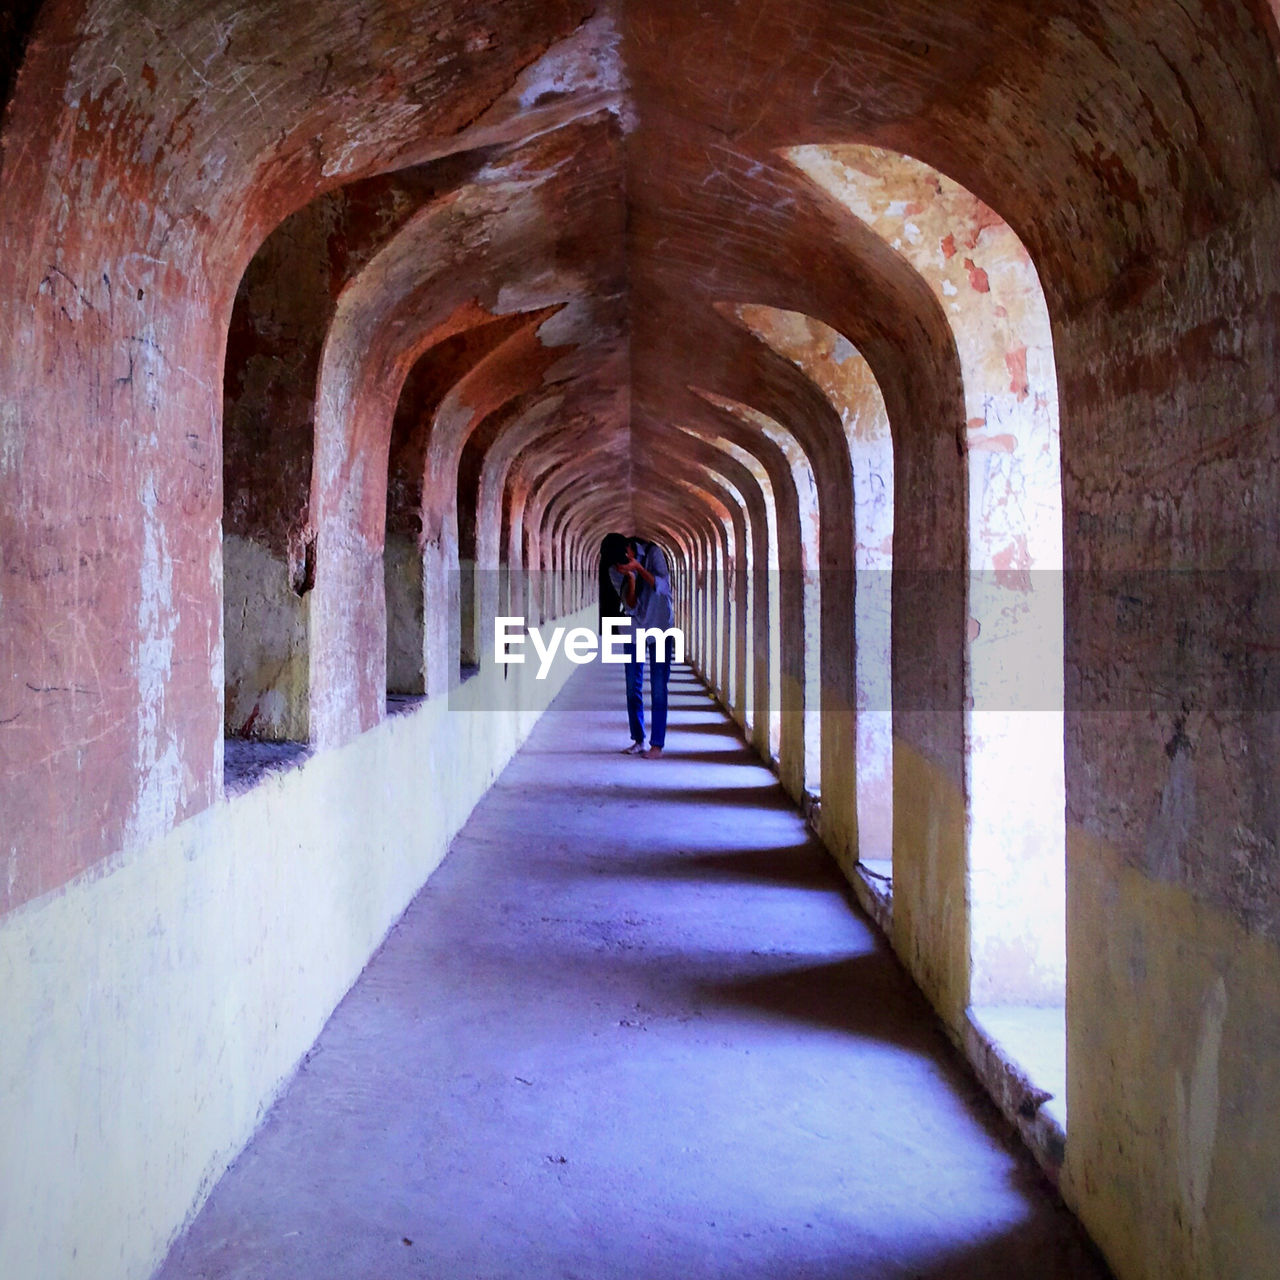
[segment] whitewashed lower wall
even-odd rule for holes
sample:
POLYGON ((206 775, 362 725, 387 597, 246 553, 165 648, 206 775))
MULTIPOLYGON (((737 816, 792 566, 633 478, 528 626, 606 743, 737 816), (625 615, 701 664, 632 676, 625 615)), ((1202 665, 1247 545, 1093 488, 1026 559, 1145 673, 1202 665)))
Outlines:
MULTIPOLYGON (((504 696, 507 710, 453 710, 438 698, 203 812, 154 844, 137 850, 0 920, 0 1275, 7 1280, 145 1280, 253 1130, 387 932, 443 857, 449 843, 573 669, 561 655, 546 682, 534 681, 535 666, 483 670, 454 697, 492 707, 504 696)), ((593 609, 563 622, 593 625, 593 609)))

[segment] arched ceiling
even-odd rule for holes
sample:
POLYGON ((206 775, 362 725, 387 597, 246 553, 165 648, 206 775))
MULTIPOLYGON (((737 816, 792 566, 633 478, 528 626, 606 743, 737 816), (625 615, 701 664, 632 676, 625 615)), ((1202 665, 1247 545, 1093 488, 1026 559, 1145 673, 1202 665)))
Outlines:
MULTIPOLYGON (((456 444, 466 467, 550 395, 560 406, 525 441, 504 485, 576 484, 580 530, 629 524, 686 537, 721 508, 684 426, 715 440, 726 419, 694 386, 784 423, 838 497, 841 420, 795 353, 779 354, 735 317, 755 305, 811 317, 851 341, 876 376, 893 435, 896 487, 912 519, 895 526, 895 549, 913 563, 953 564, 963 516, 964 392, 952 333, 937 298, 904 257, 787 158, 790 148, 864 144, 911 156, 951 176, 1005 218, 1032 255, 1046 292, 1061 396, 1065 559, 1075 565, 1268 562, 1280 540, 1280 504, 1234 501, 1276 473, 1274 369, 1280 293, 1280 81, 1272 0, 901 0, 441 0, 210 0, 48 0, 12 6, 0 22, 0 431, 0 523, 11 617, 0 668, 15 673, 3 710, 37 746, 20 757, 74 765, 78 742, 99 744, 106 800, 91 812, 64 814, 52 789, 28 823, 54 851, 151 835, 209 803, 219 750, 223 421, 228 425, 226 505, 297 556, 316 512, 303 459, 315 425, 317 469, 351 465, 350 445, 388 450, 402 383, 438 342, 497 319, 555 309, 535 330, 546 360, 507 342, 485 359, 496 389, 477 394, 456 444), (276 440, 288 491, 278 503, 244 496, 236 471, 265 453, 231 437, 246 404, 257 440, 276 440), (87 707, 38 692, 80 686, 94 651, 142 628, 135 654, 87 707), (34 619, 83 613, 77 569, 89 546, 98 590, 91 619, 51 637, 34 619), (310 375, 331 370, 330 416, 313 416, 310 375), (290 398, 254 356, 266 354, 304 391, 290 398), (1159 458, 1176 436, 1173 473, 1159 458)), ((734 440, 763 458, 769 451, 744 428, 734 440)), ((357 506, 373 524, 372 487, 357 506)), ((14 765, 19 798, 31 776, 14 765)))
MULTIPOLYGON (((392 64, 361 84, 357 40, 346 75, 348 149, 322 150, 321 186, 380 168, 392 179, 432 170, 399 165, 454 154, 450 177, 374 213, 372 237, 384 246, 343 285, 369 298, 372 311, 396 316, 398 350, 443 302, 472 296, 489 317, 560 303, 561 319, 538 332, 562 357, 539 375, 545 387, 572 400, 563 425, 576 451, 598 452, 622 521, 636 511, 639 468, 681 447, 666 428, 674 420, 710 429, 717 418, 688 388, 697 384, 787 421, 819 460, 839 455, 832 414, 760 344, 724 321, 725 309, 762 304, 814 317, 855 343, 880 382, 896 434, 959 432, 964 417, 951 333, 915 269, 787 159, 790 147, 869 141, 920 156, 984 194, 1027 238, 1059 313, 1081 308, 1125 278, 1138 290, 1157 257, 1173 255, 1187 234, 1228 218, 1243 195, 1268 181, 1274 107, 1259 100, 1258 85, 1274 72, 1265 11, 1239 4, 1226 24, 1181 5, 1161 15, 1117 5, 980 6, 843 4, 617 3, 591 10, 477 11, 446 34, 422 17, 394 41, 406 18, 392 6, 377 6, 392 64), (404 116, 425 120, 422 43, 435 40, 458 57, 452 93, 489 102, 447 140, 436 125, 405 133, 404 116), (1248 107, 1255 136, 1206 145, 1213 117, 1234 105, 1248 107), (470 60, 512 53, 509 87, 495 94, 470 60), (1101 107, 1104 102, 1128 112, 1122 126, 1101 107)), ((276 137, 269 174, 307 119, 316 130, 331 109, 297 86, 298 127, 276 137)), ((242 212, 252 215, 264 203, 261 159, 242 212)), ((555 424, 526 443, 531 450, 557 448, 555 424)), ((498 420, 483 413, 478 440, 495 440, 498 420)), ((353 357, 386 339, 356 332, 353 357)), ((343 54, 324 51, 335 84, 343 54)), ((537 399, 537 378, 520 392, 537 399)))

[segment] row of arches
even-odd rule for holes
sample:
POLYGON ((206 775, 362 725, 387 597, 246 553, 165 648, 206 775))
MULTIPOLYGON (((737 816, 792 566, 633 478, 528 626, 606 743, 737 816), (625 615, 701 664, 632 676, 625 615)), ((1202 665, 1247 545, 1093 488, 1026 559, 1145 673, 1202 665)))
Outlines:
MULTIPOLYGON (((1061 1006, 1065 991, 1060 450, 1049 312, 1033 265, 1015 232, 973 194, 916 160, 866 146, 793 149, 787 159, 904 262, 927 288, 951 338, 965 419, 905 462, 936 503, 952 494, 946 559, 922 566, 895 552, 895 529, 917 517, 898 509, 894 456, 907 454, 872 366, 846 336, 813 316, 756 302, 717 303, 718 321, 775 362, 769 414, 752 387, 739 385, 740 399, 695 384, 680 389, 697 416, 651 426, 684 459, 679 475, 646 458, 647 519, 675 545, 703 671, 798 801, 815 807, 820 832, 846 868, 892 888, 901 944, 940 959, 935 935, 947 936, 951 971, 933 979, 954 1003, 1061 1006), (894 801, 894 745, 911 741, 911 716, 924 736, 954 740, 955 776, 921 780, 904 750, 905 782, 894 801), (946 626, 922 633, 904 620, 923 595, 950 602, 946 626), (792 410, 807 397, 810 426, 792 410)), ((487 250, 461 270, 437 252, 457 163, 342 190, 286 219, 251 263, 237 295, 226 373, 226 718, 230 736, 337 744, 379 722, 392 700, 443 694, 483 663, 499 613, 523 614, 531 624, 583 606, 597 522, 616 519, 623 488, 583 399, 610 394, 592 379, 620 357, 603 281, 520 285, 501 253, 529 251, 523 237, 537 182, 511 197, 511 173, 548 166, 547 152, 575 154, 558 133, 495 165, 468 166, 469 216, 487 228, 487 250), (325 272, 298 273, 299 251, 322 235, 345 237, 325 272), (497 256, 504 284, 492 311, 476 300, 497 256), (409 190, 425 203, 408 215, 409 190)), ((592 202, 585 174, 581 216, 596 222, 619 210, 592 202)))
POLYGON ((574 609, 603 529, 645 531, 677 548, 701 665, 846 866, 891 875, 897 948, 955 1033, 975 1002, 1060 989, 1057 903, 1065 811, 1071 1138, 1063 1180, 1069 1196, 1124 1274, 1255 1271, 1275 1250, 1265 1199, 1276 1169, 1254 1141, 1277 1109, 1276 1057, 1255 1052, 1273 1020, 1280 882, 1274 874, 1273 570, 1280 131, 1275 0, 910 4, 579 3, 269 0, 247 4, 44 0, 0 17, 0 549, 1 908, 34 910, 219 807, 227 733, 331 746, 368 739, 393 699, 445 692, 481 657, 488 597, 541 614, 574 609))
POLYGON ((797 800, 815 807, 817 828, 852 877, 857 869, 891 891, 903 949, 938 955, 913 935, 916 928, 951 930, 954 972, 934 978, 960 1004, 1062 1006, 1065 986, 1065 852, 1063 772, 1062 521, 1057 391, 1047 306, 1030 256, 1000 216, 948 178, 909 158, 870 147, 803 148, 788 157, 918 272, 953 336, 965 416, 947 436, 956 444, 946 452, 894 436, 892 415, 870 363, 847 337, 815 317, 758 303, 722 304, 720 315, 798 371, 825 403, 808 435, 790 417, 698 387, 690 389, 715 411, 714 423, 685 428, 702 446, 687 455, 708 501, 702 528, 685 523, 672 532, 700 668, 797 800), (895 468, 926 475, 933 518, 942 495, 953 494, 948 560, 920 563, 894 530, 921 521, 895 480, 895 468), (946 733, 956 745, 954 777, 922 779, 906 743, 946 733), (946 625, 924 633, 907 620, 923 596, 951 603, 946 625), (954 879, 946 891, 926 887, 942 867, 954 879), (895 792, 895 762, 906 774, 895 792))
POLYGON ((714 324, 753 354, 727 383, 672 389, 689 416, 650 421, 642 451, 600 435, 624 349, 609 258, 589 282, 545 272, 525 282, 518 264, 546 260, 528 244, 531 219, 559 246, 623 213, 582 161, 613 126, 601 119, 560 129, 498 159, 456 158, 338 189, 285 219, 250 262, 233 306, 224 382, 225 717, 228 737, 338 744, 381 721, 389 704, 444 694, 484 666, 496 616, 515 612, 533 624, 586 605, 594 539, 626 503, 625 467, 638 494, 634 513, 675 549, 701 668, 845 866, 892 890, 900 946, 932 957, 934 996, 958 1004, 1062 1005, 1065 990, 1063 777, 1062 520, 1057 390, 1047 305, 1029 254, 1007 223, 963 187, 919 161, 872 146, 796 147, 784 156, 834 207, 873 236, 930 300, 957 378, 952 426, 917 442, 905 438, 870 362, 847 336, 816 316, 758 301, 717 300, 714 324), (553 224, 538 218, 542 176, 569 172, 576 215, 553 224), (481 249, 459 264, 440 228, 461 206, 481 249), (942 739, 952 742, 951 777, 914 776, 942 739), (930 535, 924 561, 907 540, 924 519, 930 535), (924 511, 894 479, 901 470, 927 498, 924 511), (908 622, 928 597, 937 626, 908 622), (662 466, 664 437, 680 469, 662 466))

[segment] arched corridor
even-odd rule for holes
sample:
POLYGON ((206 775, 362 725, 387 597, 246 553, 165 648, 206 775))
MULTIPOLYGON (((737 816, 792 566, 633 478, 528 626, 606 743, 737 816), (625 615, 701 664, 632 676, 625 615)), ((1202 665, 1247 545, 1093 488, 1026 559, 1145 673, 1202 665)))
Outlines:
POLYGON ((656 764, 618 755, 617 671, 596 664, 579 668, 456 839, 448 856, 346 997, 264 1125, 160 1271, 158 1280, 268 1275, 278 1280, 319 1276, 558 1276, 815 1280, 819 1277, 1086 1280, 1108 1274, 1024 1152, 1019 1154, 886 946, 848 905, 841 876, 766 770, 687 668, 672 677, 671 759, 656 764))
POLYGON ((644 1279, 657 1218, 738 1188, 733 1254, 698 1234, 689 1274, 1040 1274, 1026 1250, 1089 1241, 1119 1280, 1272 1280, 1280 1246, 1280 713, 1280 0, 16 0, 0 8, 0 1276, 5 1280, 149 1280, 216 1187, 212 1223, 270 1135, 393 954, 416 955, 412 997, 450 1022, 410 1119, 394 1092, 352 1122, 351 1175, 396 1127, 425 1162, 402 1189, 492 1184, 489 1165, 452 1166, 462 1126, 488 1152, 517 1135, 485 1128, 513 1097, 556 1165, 520 1205, 524 1227, 464 1261, 435 1220, 435 1261, 400 1244, 395 1266, 449 1275, 601 1272, 565 1215, 602 1223, 622 1185, 648 1186, 616 1265, 644 1279), (662 750, 659 709, 637 749, 621 671, 575 665, 621 604, 601 548, 639 539, 632 583, 687 642, 665 759, 624 760, 620 749, 662 750), (595 1084, 628 1083, 636 1157, 657 1162, 681 1130, 724 1154, 717 1184, 688 1166, 632 1185, 621 1149, 596 1146, 602 1180, 580 1184, 567 1138, 607 1143, 586 1123, 595 1084), (666 1011, 637 1028, 620 1012, 559 1093, 465 1073, 544 1016, 545 1054, 581 1046, 599 999, 666 1011), (825 1206, 822 1224, 778 1210, 791 1196, 825 1206), (767 1073, 723 1078, 746 1048, 767 1073), (911 1082, 920 1107, 876 1108, 911 1082))

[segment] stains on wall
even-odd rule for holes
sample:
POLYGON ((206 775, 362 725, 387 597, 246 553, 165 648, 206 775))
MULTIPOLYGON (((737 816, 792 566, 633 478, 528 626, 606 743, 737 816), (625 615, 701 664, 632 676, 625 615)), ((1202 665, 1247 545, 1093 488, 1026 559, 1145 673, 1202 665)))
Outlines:
MULTIPOLYGON (((911 853, 896 886, 895 931, 907 962, 953 1026, 968 994, 973 663, 1001 635, 957 581, 970 565, 991 570, 996 600, 1024 595, 1028 575, 1056 560, 1036 495, 1056 388, 1061 418, 1067 892, 1098 909, 1075 912, 1070 960, 1086 967, 1070 1013, 1073 1089, 1066 1185, 1125 1276, 1187 1248, 1217 1267, 1274 1255, 1274 1223, 1240 1211, 1274 1167, 1222 1106, 1209 1124, 1217 1006, 1206 994, 1230 957, 1280 937, 1272 586, 1279 529, 1276 418, 1279 99, 1273 4, 44 3, 12 77, 30 8, 14 9, 0 41, 10 96, 0 138, 0 909, 55 891, 160 837, 218 800, 224 731, 340 742, 379 723, 386 691, 388 461, 398 412, 413 418, 413 368, 431 349, 480 321, 558 309, 462 392, 463 368, 428 414, 450 445, 425 491, 419 530, 399 488, 393 501, 393 582, 422 565, 424 636, 433 618, 451 635, 422 643, 454 665, 451 602, 431 607, 431 587, 467 559, 456 513, 476 511, 474 557, 504 572, 507 598, 543 609, 536 572, 557 555, 583 567, 600 532, 619 523, 671 537, 689 581, 709 670, 740 700, 748 491, 712 456, 679 444, 724 437, 765 468, 774 491, 779 562, 799 564, 806 534, 819 538, 821 628, 806 638, 803 599, 776 602, 784 705, 804 705, 805 655, 818 642, 823 723, 853 729, 857 483, 831 365, 799 365, 751 334, 733 310, 749 305, 810 317, 851 344, 874 376, 892 427, 894 854, 911 853), (1093 972, 1118 928, 1150 940, 1156 923, 1186 932, 1162 964, 1093 972), (1042 331, 1031 333, 1012 234, 1035 260, 1051 317, 1055 372, 1042 331), (802 447, 821 509, 817 527, 764 422, 779 423, 802 447), (1159 1002, 1169 1025, 1209 1028, 1177 1065, 1155 1061, 1161 1041, 1145 1011, 1159 1002), (824 194, 786 155, 819 157, 834 185, 824 194), (1115 1059, 1126 1071, 1095 1080, 1088 1063, 1115 1059)), ((1246 1063, 1249 1033, 1275 1021, 1262 982, 1226 983, 1219 1084, 1261 1127, 1275 1093, 1246 1063)), ((781 734, 783 776, 802 789, 808 770, 803 732, 781 734)))
MULTIPOLYGON (((849 340, 822 322, 800 314, 744 305, 736 313, 757 335, 804 371, 828 398, 844 426, 853 478, 856 591, 853 654, 856 676, 856 709, 853 750, 830 734, 823 750, 830 776, 822 789, 830 796, 848 793, 851 773, 857 803, 852 814, 847 804, 824 804, 824 836, 834 850, 854 850, 858 861, 890 862, 892 857, 892 762, 891 586, 894 496, 892 440, 885 401, 870 366, 849 340), (852 829, 839 831, 842 822, 852 829)), ((844 868, 852 874, 852 860, 844 868)))

